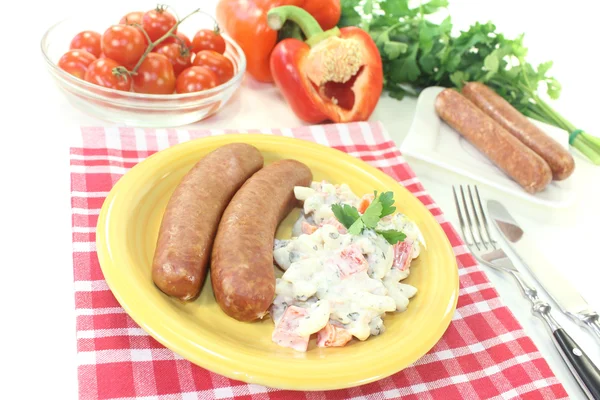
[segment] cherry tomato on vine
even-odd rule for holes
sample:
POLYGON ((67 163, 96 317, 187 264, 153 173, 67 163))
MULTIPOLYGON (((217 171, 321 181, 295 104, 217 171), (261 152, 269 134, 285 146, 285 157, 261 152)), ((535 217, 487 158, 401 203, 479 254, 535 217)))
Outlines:
POLYGON ((70 50, 85 50, 90 53, 96 57, 99 57, 101 53, 101 35, 94 31, 83 31, 74 36, 70 44, 70 50))
POLYGON ((234 67, 231 61, 223 55, 215 51, 209 50, 202 50, 196 54, 192 64, 195 66, 205 67, 211 69, 217 76, 219 80, 219 84, 225 83, 233 77, 234 73, 234 67))
POLYGON ((146 37, 143 33, 141 29, 142 19, 144 12, 140 11, 136 11, 128 13, 120 19, 119 24, 124 25, 129 25, 133 26, 141 32, 144 37, 146 44, 148 44, 146 37), (140 25, 139 27, 134 25, 140 25))
POLYGON ((77 78, 84 79, 88 67, 92 62, 96 60, 96 57, 92 54, 85 50, 69 50, 59 59, 58 64, 59 67, 77 78))
POLYGON ((113 73, 113 69, 121 65, 115 61, 109 58, 102 58, 94 61, 89 65, 85 75, 85 80, 89 82, 100 86, 125 91, 130 91, 132 83, 130 76, 126 74, 117 74, 113 73))
POLYGON ((197 32, 194 37, 192 43, 192 48, 194 53, 204 50, 212 50, 222 54, 224 53, 226 48, 226 44, 224 39, 219 33, 214 30, 206 29, 202 29, 197 32))
POLYGON ((106 30, 102 36, 102 51, 106 57, 114 60, 120 64, 128 68, 133 68, 144 53, 147 46, 145 38, 141 32, 136 28, 132 26, 122 25, 113 25, 106 30))
POLYGON ((155 51, 166 56, 172 64, 175 76, 179 75, 181 71, 191 66, 192 54, 188 48, 176 43, 171 43, 163 44, 161 43, 155 51))
POLYGON ((169 37, 162 42, 161 44, 166 43, 173 43, 182 44, 182 40, 185 46, 191 51, 192 47, 192 43, 188 37, 184 34, 180 32, 178 32, 175 34, 179 39, 173 37, 169 37))
MULTIPOLYGON (((150 38, 153 42, 160 38, 170 30, 177 22, 176 18, 164 8, 160 6, 145 13, 142 18, 142 26, 150 38)), ((172 32, 176 34, 176 29, 172 32)))
POLYGON ((141 11, 133 11, 135 12, 130 12, 123 16, 119 22, 119 24, 125 25, 142 24, 142 18, 145 12, 141 11))
POLYGON ((174 92, 176 79, 172 64, 165 55, 152 52, 147 54, 133 78, 133 87, 135 92, 151 94, 170 94, 174 92))
POLYGON ((214 72, 205 67, 192 66, 181 72, 176 81, 176 93, 187 93, 201 91, 209 89, 218 86, 218 78, 214 72))

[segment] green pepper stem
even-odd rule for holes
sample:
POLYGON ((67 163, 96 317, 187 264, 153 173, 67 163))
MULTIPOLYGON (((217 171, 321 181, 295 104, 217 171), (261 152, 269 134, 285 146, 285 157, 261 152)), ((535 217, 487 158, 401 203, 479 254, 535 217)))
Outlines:
POLYGON ((278 41, 280 41, 289 38, 293 38, 304 42, 304 38, 301 30, 298 25, 291 21, 287 21, 283 26, 278 32, 278 41))
POLYGON ((330 36, 340 36, 339 28, 336 27, 330 30, 324 32, 313 16, 302 8, 295 6, 280 6, 270 10, 267 15, 267 22, 270 28, 274 30, 280 30, 287 21, 292 21, 298 25, 306 38, 306 43, 312 46, 330 36))

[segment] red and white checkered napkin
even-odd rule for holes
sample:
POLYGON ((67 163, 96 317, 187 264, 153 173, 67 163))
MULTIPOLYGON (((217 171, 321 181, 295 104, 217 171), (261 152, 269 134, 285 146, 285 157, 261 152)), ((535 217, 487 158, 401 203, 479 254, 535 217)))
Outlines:
POLYGON ((460 279, 460 295, 456 312, 448 329, 432 350, 412 366, 392 376, 367 385, 348 389, 323 392, 306 392, 284 391, 236 381, 208 371, 185 360, 164 347, 143 331, 121 308, 103 278, 95 250, 95 229, 100 208, 110 189, 127 170, 153 153, 175 144, 196 138, 240 131, 195 130, 191 131, 173 130, 81 128, 80 142, 71 149, 72 208, 75 293, 76 302, 79 394, 82 399, 132 398, 159 399, 233 398, 238 399, 381 399, 388 398, 419 399, 465 399, 512 398, 543 399, 566 398, 567 394, 533 343, 509 310, 503 305, 494 289, 455 231, 420 183, 380 124, 354 123, 306 127, 294 129, 255 130, 247 132, 283 135, 310 140, 339 149, 362 159, 393 177, 420 199, 437 219, 448 236, 457 257, 460 279))

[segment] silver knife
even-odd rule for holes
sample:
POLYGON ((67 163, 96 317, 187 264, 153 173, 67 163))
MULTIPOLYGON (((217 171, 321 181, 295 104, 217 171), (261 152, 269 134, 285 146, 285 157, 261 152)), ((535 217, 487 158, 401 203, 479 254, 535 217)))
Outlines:
POLYGON ((576 322, 587 327, 596 337, 600 342, 600 318, 597 312, 593 311, 583 297, 579 294, 577 290, 552 264, 537 248, 532 239, 528 237, 508 211, 502 204, 494 200, 487 200, 488 214, 498 230, 530 272, 563 312, 576 322))

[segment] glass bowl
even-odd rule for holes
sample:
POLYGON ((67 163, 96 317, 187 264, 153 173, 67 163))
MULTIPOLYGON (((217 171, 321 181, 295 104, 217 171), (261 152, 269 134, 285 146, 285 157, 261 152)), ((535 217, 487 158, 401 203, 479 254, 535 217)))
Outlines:
MULTIPOLYGON (((158 95, 119 91, 99 86, 74 77, 58 67, 57 62, 64 53, 68 51, 71 39, 79 32, 90 29, 102 33, 109 27, 110 23, 99 24, 99 19, 88 19, 79 16, 69 18, 57 23, 48 29, 41 40, 41 49, 49 71, 58 87, 64 94, 71 104, 82 111, 101 119, 129 126, 144 127, 168 127, 185 125, 199 121, 219 112, 227 103, 240 86, 246 67, 245 55, 239 45, 226 34, 222 34, 226 44, 225 56, 232 61, 234 68, 234 77, 227 82, 217 87, 199 92, 180 94, 158 95)), ((177 28, 192 38, 185 30, 177 28)))

